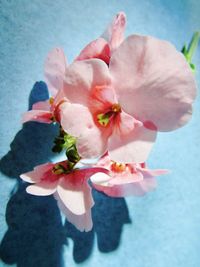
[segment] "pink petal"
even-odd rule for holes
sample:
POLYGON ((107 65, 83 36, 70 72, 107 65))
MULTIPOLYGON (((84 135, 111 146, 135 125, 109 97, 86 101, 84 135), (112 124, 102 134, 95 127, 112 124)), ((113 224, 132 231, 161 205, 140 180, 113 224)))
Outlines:
POLYGON ((57 201, 58 206, 63 213, 66 217, 68 221, 74 225, 78 230, 82 232, 83 231, 87 232, 91 230, 93 226, 93 224, 91 214, 91 210, 89 210, 85 213, 82 215, 76 215, 71 212, 70 211, 64 204, 57 193, 55 193, 54 196, 57 201))
POLYGON ((153 144, 156 138, 156 131, 152 131, 147 129, 144 127, 136 127, 131 133, 127 135, 119 135, 114 133, 109 139, 108 146, 108 152, 111 159, 117 162, 128 163, 133 163, 131 162, 138 163, 145 162, 151 150, 153 144))
POLYGON ((110 46, 110 47, 112 51, 118 47, 124 39, 124 33, 126 25, 126 16, 124 12, 119 12, 114 18, 110 25, 108 26, 106 30, 103 34, 102 37, 109 42, 110 46))
POLYGON ((38 183, 37 184, 31 185, 26 188, 27 193, 34 195, 41 196, 47 196, 53 194, 56 190, 57 185, 58 183, 57 181, 53 182, 47 181, 43 181, 38 183))
MULTIPOLYGON (((89 59, 82 61, 76 61, 73 63, 66 69, 63 88, 58 94, 66 97, 69 102, 82 104, 87 106, 89 99, 91 91, 96 87, 100 86, 110 85, 111 81, 110 73, 109 72, 108 67, 102 60, 96 59, 89 59)), ((56 97, 55 101, 58 102, 56 97)), ((59 101, 61 97, 59 95, 59 101)))
POLYGON ((25 181, 29 183, 36 183, 40 181, 41 181, 41 178, 42 180, 44 174, 52 168, 53 164, 51 163, 47 163, 39 165, 35 167, 34 166, 34 170, 20 175, 20 178, 25 181))
POLYGON ((110 185, 115 185, 126 184, 130 184, 138 182, 142 180, 143 180, 143 176, 141 172, 137 171, 139 172, 134 173, 130 173, 130 171, 126 171, 128 172, 120 173, 115 173, 117 174, 113 176, 113 177, 109 182, 110 185))
POLYGON ((132 187, 129 185, 121 185, 105 186, 92 183, 93 187, 98 191, 102 192, 107 195, 111 197, 125 197, 130 195, 134 195, 134 192, 132 192, 132 187))
POLYGON ((49 100, 45 101, 41 101, 34 104, 33 103, 32 110, 39 110, 46 111, 50 111, 50 105, 49 100))
POLYGON ((57 191, 60 198, 69 211, 76 215, 81 215, 85 214, 88 210, 90 210, 94 203, 91 193, 91 189, 87 183, 88 182, 84 180, 85 171, 83 172, 79 170, 70 174, 65 178, 61 180, 58 186, 57 191))
POLYGON ((106 186, 97 184, 92 184, 95 189, 106 194, 107 195, 113 197, 118 197, 137 196, 142 196, 149 192, 150 191, 154 190, 156 186, 156 180, 153 178, 148 178, 150 179, 145 179, 139 182, 137 182, 130 184, 123 184, 106 186))
POLYGON ((107 151, 105 154, 106 155, 104 155, 98 160, 97 165, 97 166, 107 168, 109 170, 110 169, 110 165, 111 161, 109 156, 107 151))
POLYGON ((120 103, 125 111, 134 117, 143 122, 145 126, 151 129, 162 131, 168 131, 173 130, 182 126, 190 119, 192 111, 192 104, 196 95, 196 87, 193 73, 190 68, 183 55, 176 50, 174 46, 167 42, 150 37, 133 35, 128 37, 112 55, 110 62, 110 69, 113 76, 113 81, 120 103))
POLYGON ((163 169, 159 169, 153 170, 142 168, 137 168, 143 175, 145 178, 151 178, 155 176, 159 176, 164 175, 169 173, 169 170, 163 169))
POLYGON ((135 195, 140 196, 142 196, 151 191, 155 190, 156 186, 157 186, 157 182, 155 178, 153 177, 145 179, 144 179, 139 183, 138 184, 136 189, 135 190, 135 195))
POLYGON ((63 85, 63 81, 65 73, 66 67, 66 62, 64 53, 62 49, 60 48, 56 48, 49 52, 49 53, 45 62, 44 70, 48 87, 48 88, 53 96, 54 95, 56 94, 58 90, 62 89, 63 85))
POLYGON ((22 116, 22 123, 24 123, 30 121, 35 121, 43 123, 48 123, 48 124, 52 123, 52 113, 48 111, 42 110, 31 110, 27 112, 25 112, 22 116))
POLYGON ((85 131, 83 130, 91 129, 95 127, 96 127, 94 122, 93 119, 92 115, 87 107, 84 106, 79 104, 72 104, 68 102, 64 102, 60 107, 61 123, 61 124, 64 130, 68 133, 73 136, 78 137, 85 131))
POLYGON ((113 104, 117 103, 118 101, 114 90, 113 87, 109 86, 105 85, 107 86, 96 87, 92 90, 91 94, 91 98, 89 103, 89 107, 93 114, 96 113, 106 112, 112 105, 113 104))
POLYGON ((77 143, 77 148, 79 155, 83 158, 94 158, 99 157, 103 155, 107 149, 107 147, 108 133, 105 134, 102 132, 97 128, 96 128, 92 131, 85 132, 78 138, 77 143))
POLYGON ((84 158, 88 158, 101 156, 106 151, 106 147, 108 136, 108 134, 103 132, 100 128, 98 128, 94 121, 92 116, 88 108, 79 104, 63 103, 60 108, 61 110, 61 124, 64 130, 71 135, 77 138, 77 148, 80 155, 84 158))
POLYGON ((135 173, 131 173, 127 171, 128 172, 116 173, 115 176, 113 171, 112 174, 109 175, 105 173, 96 173, 90 177, 91 182, 94 184, 106 186, 120 185, 125 184, 130 184, 138 182, 142 180, 143 180, 143 175, 139 172, 135 173))
POLYGON ((102 60, 106 63, 108 64, 110 59, 110 48, 106 40, 102 38, 99 38, 91 42, 84 48, 76 59, 77 61, 94 58, 98 58, 102 60))
POLYGON ((115 128, 119 135, 126 135, 133 131, 135 127, 140 127, 144 124, 143 123, 135 119, 130 115, 123 111, 118 115, 115 128))
POLYGON ((136 173, 131 173, 129 169, 125 172, 119 173, 115 172, 111 172, 110 175, 107 173, 100 173, 100 172, 93 175, 92 175, 90 179, 94 188, 99 191, 103 192, 109 196, 116 197, 124 197, 133 195, 137 196, 141 196, 148 192, 152 190, 156 187, 156 180, 152 177, 147 178, 149 179, 143 179, 143 174, 140 170, 136 173))
POLYGON ((92 184, 99 185, 108 186, 109 182, 111 179, 111 178, 108 174, 99 172, 97 173, 96 173, 90 177, 90 179, 92 183, 92 184))

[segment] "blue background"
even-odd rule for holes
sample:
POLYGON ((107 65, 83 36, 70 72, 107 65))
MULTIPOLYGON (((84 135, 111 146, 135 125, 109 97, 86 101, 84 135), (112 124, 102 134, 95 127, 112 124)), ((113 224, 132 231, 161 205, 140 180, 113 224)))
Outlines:
MULTIPOLYGON (((1 121, 0 126, 0 193, 0 234, 1 242, 0 246, 1 266, 36 267, 86 266, 91 267, 97 266, 156 267, 200 267, 200 173, 199 153, 200 139, 200 114, 199 99, 195 102, 194 117, 187 126, 172 133, 159 134, 158 138, 150 157, 149 166, 153 168, 167 168, 173 170, 169 175, 158 178, 158 186, 157 190, 142 198, 113 199, 96 192, 94 194, 96 204, 93 210, 94 230, 88 233, 81 233, 68 223, 61 216, 52 197, 33 197, 25 193, 25 187, 18 178, 20 173, 30 170, 36 165, 51 160, 56 160, 51 151, 51 143, 57 132, 57 127, 29 122, 22 127, 20 115, 25 111, 36 101, 46 99, 48 95, 46 85, 42 82, 34 82, 44 80, 43 73, 43 63, 48 51, 55 46, 63 47, 70 62, 88 42, 100 35, 115 13, 122 10, 127 14, 128 22, 126 34, 136 33, 152 35, 173 42, 179 51, 185 42, 189 41, 193 32, 200 29, 200 4, 198 0, 169 0, 140 1, 132 0, 116 1, 112 0, 92 1, 59 0, 55 1, 41 0, 30 1, 26 0, 11 1, 0 0, 0 17, 0 117, 1 121)), ((197 79, 200 82, 200 51, 199 46, 194 61, 198 68, 197 79)))

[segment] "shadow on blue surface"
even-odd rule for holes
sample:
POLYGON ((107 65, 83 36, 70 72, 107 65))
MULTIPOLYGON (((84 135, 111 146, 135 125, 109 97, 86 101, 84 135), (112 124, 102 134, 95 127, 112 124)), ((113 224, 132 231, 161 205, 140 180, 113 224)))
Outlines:
MULTIPOLYGON (((92 231, 87 233, 82 233, 75 229, 76 228, 67 221, 63 227, 60 212, 53 197, 38 197, 27 194, 25 190, 26 186, 19 178, 19 174, 29 171, 39 164, 47 162, 51 156, 51 148, 53 140, 57 133, 58 127, 54 125, 49 125, 32 122, 24 123, 22 130, 18 132, 10 146, 11 150, 0 160, 0 169, 2 173, 11 178, 17 179, 17 183, 8 202, 6 212, 6 221, 8 225, 8 229, 4 236, 0 246, 0 257, 6 264, 15 264, 19 267, 59 267, 63 266, 62 253, 63 244, 67 245, 67 238, 71 238, 74 243, 73 253, 74 261, 78 263, 82 262, 87 259, 91 255, 94 243, 94 235, 97 234, 98 249, 102 252, 109 252, 115 250, 119 245, 123 224, 130 223, 126 202, 123 198, 113 199, 95 191, 93 193, 95 204, 93 211, 93 217, 94 227, 92 231)), ((29 110, 34 103, 48 99, 48 91, 45 83, 41 82, 37 82, 32 89, 29 99, 29 110)))
POLYGON ((94 190, 93 191, 93 196, 95 203, 95 205, 92 211, 93 219, 93 230, 87 233, 83 232, 83 233, 79 232, 74 226, 67 221, 65 223, 67 237, 71 238, 74 242, 73 255, 74 260, 78 263, 82 262, 88 258, 92 252, 95 232, 97 236, 97 241, 98 249, 102 252, 107 253, 113 251, 117 249, 120 243, 120 238, 122 233, 122 229, 123 225, 127 223, 131 223, 128 212, 128 209, 125 200, 122 198, 111 198, 94 190))

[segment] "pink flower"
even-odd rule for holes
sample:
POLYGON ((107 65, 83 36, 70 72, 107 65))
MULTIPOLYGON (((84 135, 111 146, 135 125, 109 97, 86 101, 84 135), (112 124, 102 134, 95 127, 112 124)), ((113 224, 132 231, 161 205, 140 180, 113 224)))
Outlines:
MULTIPOLYGON (((95 86, 89 93, 88 98, 84 105, 76 103, 70 99, 70 92, 65 93, 72 103, 68 102, 63 103, 60 107, 61 124, 64 130, 71 135, 77 138, 77 144, 78 153, 84 158, 97 157, 103 154, 115 140, 117 135, 122 140, 132 137, 131 141, 126 144, 122 147, 120 147, 123 155, 120 160, 128 162, 133 161, 142 161, 144 157, 148 154, 155 139, 155 132, 149 130, 142 126, 142 123, 122 110, 119 104, 114 91, 111 86, 95 86)), ((113 152, 109 150, 110 155, 113 152)), ((116 142, 116 147, 119 142, 116 142)))
POLYGON ((146 168, 145 164, 134 164, 136 163, 128 164, 118 163, 111 161, 108 155, 101 158, 97 164, 98 167, 106 168, 109 172, 108 174, 104 173, 97 173, 91 176, 92 186, 97 190, 103 192, 107 195, 113 197, 124 197, 132 195, 141 196, 147 193, 152 190, 156 187, 156 181, 155 176, 163 175, 169 172, 161 169, 155 170, 150 170, 146 168))
POLYGON ((113 88, 111 78, 108 67, 103 61, 96 59, 92 59, 81 61, 76 61, 69 65, 66 64, 63 52, 61 49, 56 48, 49 53, 45 65, 45 73, 49 90, 55 94, 53 104, 56 108, 57 120, 68 134, 72 135, 77 138, 77 146, 80 156, 88 158, 101 156, 107 150, 108 140, 112 139, 112 133, 116 132, 118 135, 128 137, 128 133, 134 136, 128 149, 137 151, 137 157, 131 152, 127 153, 127 157, 131 156, 130 161, 142 161, 150 151, 152 143, 155 139, 155 133, 142 127, 142 123, 122 110, 118 102, 117 97, 113 88), (102 116, 109 116, 109 122, 105 126, 101 120, 102 116), (139 134, 141 140, 137 138, 139 134))
POLYGON ((77 60, 82 60, 94 58, 98 58, 102 60, 106 63, 109 64, 111 54, 122 42, 124 39, 124 34, 126 23, 126 16, 123 12, 119 12, 113 19, 111 23, 108 26, 102 36, 95 40, 91 42, 84 48, 76 59, 77 60))
POLYGON ((110 78, 107 67, 101 60, 93 59, 84 61, 74 62, 65 73, 64 85, 61 94, 67 98, 69 102, 61 105, 61 124, 65 131, 78 138, 77 144, 79 153, 84 157, 92 157, 102 155, 108 149, 109 154, 112 159, 118 162, 145 162, 156 138, 157 131, 170 131, 180 127, 187 123, 191 116, 192 112, 192 104, 196 95, 196 87, 193 74, 183 55, 177 51, 171 44, 151 37, 135 36, 134 35, 129 37, 114 51, 110 61, 109 70, 112 74, 112 78, 110 78), (108 123, 103 124, 104 119, 108 119, 108 123))
MULTIPOLYGON (((142 124, 124 112, 117 111, 118 105, 117 105, 115 93, 111 86, 111 79, 107 65, 102 61, 98 59, 89 59, 91 60, 77 61, 73 62, 72 64, 66 67, 65 74, 63 77, 63 83, 61 88, 60 88, 55 96, 54 101, 55 106, 59 105, 59 115, 62 128, 69 134, 77 138, 77 148, 80 156, 88 158, 93 157, 97 157, 105 153, 107 149, 107 141, 112 132, 115 124, 121 126, 120 132, 129 130, 125 128, 128 122, 128 121, 133 122, 130 129, 142 124), (98 120, 97 116, 110 111, 111 108, 110 119, 114 122, 108 126, 110 127, 104 127, 98 120), (64 103, 60 104, 61 99, 65 99, 64 103), (126 125, 122 126, 121 120, 126 125)), ((55 66, 54 76, 56 81, 57 69, 56 64, 51 63, 57 60, 54 51, 51 51, 48 57, 46 72, 46 77, 53 77, 53 69, 47 66, 49 61, 50 66, 55 66)))
POLYGON ((196 86, 193 74, 183 55, 174 48, 170 43, 151 37, 145 36, 131 35, 122 42, 112 53, 109 64, 109 68, 102 60, 96 59, 91 59, 80 61, 76 61, 67 67, 63 57, 56 57, 56 51, 62 51, 57 49, 50 52, 46 65, 46 75, 51 90, 58 89, 54 102, 57 106, 64 97, 67 100, 59 106, 60 123, 65 131, 77 138, 77 147, 80 155, 87 158, 101 156, 108 150, 110 157, 117 162, 136 163, 140 163, 146 161, 152 146, 156 138, 157 131, 169 131, 177 129, 187 123, 191 116, 192 112, 192 103, 196 96, 196 86))
POLYGON ((26 190, 29 194, 40 196, 47 196, 53 194, 56 199, 57 199, 59 208, 63 211, 69 221, 75 225, 80 231, 90 231, 92 227, 91 209, 94 203, 91 193, 91 189, 88 184, 88 180, 90 176, 101 169, 97 168, 81 169, 75 169, 67 174, 61 172, 63 167, 66 171, 68 167, 66 160, 65 162, 53 163, 48 163, 40 165, 34 168, 34 170, 21 175, 21 179, 27 182, 32 184, 27 187, 26 190), (59 166, 59 169, 56 167, 59 166))

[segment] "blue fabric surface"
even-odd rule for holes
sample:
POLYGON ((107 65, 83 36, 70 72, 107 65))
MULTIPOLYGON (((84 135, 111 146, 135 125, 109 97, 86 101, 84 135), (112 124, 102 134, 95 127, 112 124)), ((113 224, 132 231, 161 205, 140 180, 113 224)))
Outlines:
MULTIPOLYGON (((152 35, 172 42, 180 50, 185 41, 189 41, 193 32, 200 29, 200 2, 196 0, 160 0, 148 1, 142 0, 106 1, 42 0, 25 1, 27 0, 10 1, 0 0, 0 7, 0 114, 1 121, 0 130, 0 185, 0 234, 1 242, 0 246, 1 266, 36 267, 100 266, 153 267, 200 267, 200 174, 199 152, 200 140, 200 115, 199 98, 195 104, 194 115, 192 120, 186 127, 171 133, 160 134, 154 147, 149 160, 149 166, 153 168, 167 168, 173 170, 169 175, 158 178, 158 186, 157 190, 142 198, 112 199, 94 191, 94 197, 96 204, 93 210, 94 230, 88 233, 80 233, 71 225, 62 218, 53 197, 33 197, 25 193, 25 186, 18 178, 20 173, 30 170, 36 165, 55 159, 51 151, 51 143, 57 131, 57 127, 33 123, 22 126, 20 120, 21 114, 32 106, 34 102, 48 98, 47 88, 43 80, 43 63, 48 51, 55 46, 63 47, 70 62, 88 42, 100 35, 115 13, 122 10, 127 14, 128 22, 126 34, 136 33, 152 35)), ((199 46, 194 61, 198 70, 197 76, 198 84, 200 79, 200 51, 199 46)))

